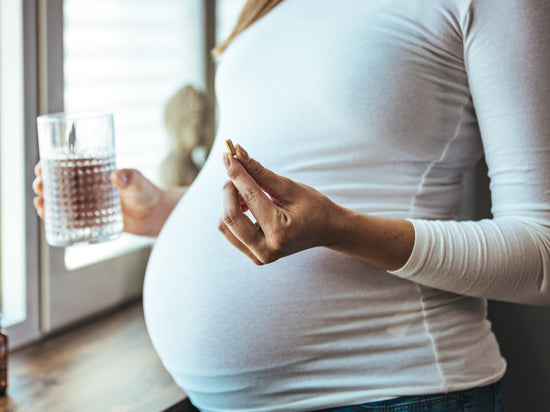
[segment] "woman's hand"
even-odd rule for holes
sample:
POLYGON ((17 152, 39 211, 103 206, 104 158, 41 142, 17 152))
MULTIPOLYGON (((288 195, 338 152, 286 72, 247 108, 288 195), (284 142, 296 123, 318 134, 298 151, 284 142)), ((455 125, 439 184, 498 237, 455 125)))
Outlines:
POLYGON ((280 176, 265 168, 256 161, 250 158, 242 147, 237 146, 237 154, 234 158, 224 154, 224 161, 230 181, 225 184, 223 190, 221 214, 218 227, 228 240, 257 264, 265 264, 306 249, 319 246, 329 246, 333 243, 343 209, 315 189, 280 176), (249 209, 256 220, 255 223, 244 213, 249 209))
POLYGON ((414 243, 414 228, 411 222, 404 220, 361 214, 337 205, 324 195, 312 188, 276 174, 249 157, 247 153, 241 146, 237 146, 237 155, 233 157, 224 154, 224 161, 230 181, 224 184, 219 229, 232 244, 257 264, 265 264, 306 249, 323 246, 357 257, 383 269, 394 270, 403 266, 411 254, 414 243), (255 223, 244 213, 249 209, 256 220, 255 223))
POLYGON ((33 199, 33 203, 38 214, 41 219, 44 219, 44 204, 43 191, 42 172, 40 162, 35 165, 34 172, 35 178, 32 184, 33 191, 37 195, 33 199))
MULTIPOLYGON (((185 192, 186 188, 179 188, 163 189, 159 188, 146 178, 138 171, 134 169, 121 169, 112 173, 111 178, 112 183, 119 189, 125 232, 137 235, 150 236, 158 235, 167 218, 179 200, 185 192)), ((36 178, 33 183, 33 189, 36 195, 33 201, 38 214, 43 220, 44 216, 44 205, 42 176, 40 162, 35 167, 36 178)))
POLYGON ((188 188, 177 188, 161 189, 148 180, 138 171, 134 169, 121 169, 112 173, 111 180, 118 189, 120 194, 123 218, 125 232, 138 235, 149 236, 157 236, 171 212, 188 188))

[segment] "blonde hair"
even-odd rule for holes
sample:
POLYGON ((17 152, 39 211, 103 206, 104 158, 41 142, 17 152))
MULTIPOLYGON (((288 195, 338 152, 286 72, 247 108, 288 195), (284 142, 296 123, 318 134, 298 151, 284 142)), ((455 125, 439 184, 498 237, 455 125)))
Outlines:
POLYGON ((284 0, 248 0, 242 10, 233 30, 226 40, 212 50, 212 54, 214 57, 218 57, 225 51, 228 46, 237 36, 284 0))

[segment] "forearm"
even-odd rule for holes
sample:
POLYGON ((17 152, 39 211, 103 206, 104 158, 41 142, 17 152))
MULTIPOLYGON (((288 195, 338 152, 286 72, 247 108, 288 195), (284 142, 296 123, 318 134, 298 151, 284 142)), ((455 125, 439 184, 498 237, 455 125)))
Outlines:
POLYGON ((411 222, 401 219, 388 218, 354 212, 348 209, 341 208, 341 212, 337 214, 333 223, 334 241, 327 247, 360 258, 378 267, 388 270, 396 270, 402 267, 407 261, 413 249, 415 238, 414 228, 411 222))
POLYGON ((144 180, 123 190, 122 197, 122 206, 125 232, 136 235, 156 237, 159 234, 166 221, 173 210, 188 188, 169 188, 163 189, 156 186, 145 180, 144 180))
POLYGON ((181 199, 188 189, 188 185, 184 187, 173 187, 161 189, 161 202, 164 208, 167 213, 166 218, 170 214, 176 205, 181 199))
POLYGON ((159 196, 159 200, 157 206, 154 211, 155 216, 153 220, 157 223, 153 229, 152 227, 152 232, 154 232, 154 236, 158 235, 163 226, 177 204, 181 199, 188 189, 187 185, 186 187, 173 187, 160 189, 159 196))
POLYGON ((527 224, 519 219, 511 218, 464 222, 448 221, 412 221, 387 218, 357 213, 344 209, 331 224, 334 242, 326 246, 332 249, 358 257, 395 275, 429 287, 465 295, 498 300, 539 305, 550 305, 550 271, 544 263, 548 261, 550 250, 550 229, 546 226, 533 223, 527 224))

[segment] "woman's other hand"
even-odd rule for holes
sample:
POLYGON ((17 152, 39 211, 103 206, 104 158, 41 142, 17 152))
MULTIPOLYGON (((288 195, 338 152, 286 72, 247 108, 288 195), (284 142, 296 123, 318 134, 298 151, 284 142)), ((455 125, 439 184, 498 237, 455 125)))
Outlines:
POLYGON ((33 203, 38 215, 42 219, 44 219, 44 202, 43 193, 42 172, 40 162, 38 162, 35 166, 34 170, 35 178, 32 184, 33 190, 36 196, 33 199, 33 203))
POLYGON ((231 157, 224 154, 224 161, 230 181, 223 186, 222 207, 218 228, 230 242, 257 264, 265 264, 306 249, 319 246, 330 246, 334 240, 333 236, 338 227, 343 209, 315 189, 278 175, 265 168, 255 160, 251 159, 242 147, 237 146, 237 156, 231 157), (255 223, 244 213, 249 209, 256 220, 255 223))
MULTIPOLYGON (((167 218, 179 200, 185 192, 186 188, 161 189, 147 179, 138 171, 134 169, 120 169, 112 173, 111 178, 112 183, 118 188, 120 194, 124 226, 124 231, 135 235, 152 236, 158 235, 167 218)), ((43 220, 44 216, 44 205, 42 175, 40 163, 35 166, 35 179, 33 183, 33 189, 36 195, 33 201, 38 214, 43 220)))
POLYGON ((138 171, 134 169, 121 169, 114 171, 111 175, 111 181, 118 189, 120 194, 124 226, 124 231, 132 234, 150 236, 156 236, 160 231, 165 219, 156 216, 156 210, 161 206, 162 191, 138 171))

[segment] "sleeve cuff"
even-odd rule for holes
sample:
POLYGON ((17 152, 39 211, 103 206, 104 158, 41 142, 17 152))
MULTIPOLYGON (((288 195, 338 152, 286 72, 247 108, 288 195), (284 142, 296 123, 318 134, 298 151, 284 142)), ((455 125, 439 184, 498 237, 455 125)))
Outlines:
POLYGON ((412 219, 406 219, 413 224, 415 236, 413 249, 406 263, 399 269, 391 271, 386 271, 390 274, 403 278, 410 278, 422 268, 428 255, 429 233, 428 235, 427 225, 422 220, 412 219))

